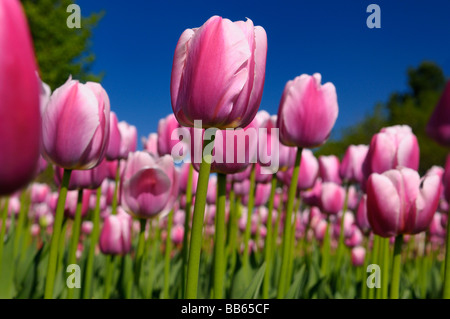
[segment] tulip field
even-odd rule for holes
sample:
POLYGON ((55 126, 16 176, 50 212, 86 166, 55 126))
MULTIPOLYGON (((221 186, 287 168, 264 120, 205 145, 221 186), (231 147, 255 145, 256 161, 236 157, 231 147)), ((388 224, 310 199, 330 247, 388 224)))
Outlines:
MULTIPOLYGON (((100 83, 80 81, 67 74, 67 82, 52 91, 40 78, 26 17, 18 0, 0 0, 0 299, 39 299, 409 299, 450 298, 450 236, 448 218, 450 195, 450 156, 445 167, 434 166, 419 175, 420 145, 414 131, 407 124, 381 128, 368 145, 349 145, 344 156, 314 154, 317 147, 326 143, 337 120, 339 88, 330 82, 322 83, 322 74, 302 74, 287 80, 276 115, 259 108, 264 88, 268 37, 263 27, 254 25, 252 20, 234 22, 218 16, 210 17, 201 27, 186 29, 174 43, 168 115, 159 121, 157 132, 138 132, 135 126, 118 118, 106 91, 100 83), (47 174, 52 176, 51 182, 42 178, 47 174), (138 136, 146 136, 139 144, 138 136)), ((444 146, 450 146, 450 85, 449 81, 427 125, 426 135, 444 146)))

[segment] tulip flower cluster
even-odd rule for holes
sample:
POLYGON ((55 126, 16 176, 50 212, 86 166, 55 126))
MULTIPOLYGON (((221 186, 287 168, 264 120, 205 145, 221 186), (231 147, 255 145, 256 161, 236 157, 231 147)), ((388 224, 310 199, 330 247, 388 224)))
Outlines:
MULTIPOLYGON (((418 298, 450 297, 450 238, 447 213, 450 200, 450 156, 444 168, 436 166, 419 176, 419 143, 412 129, 406 124, 381 128, 368 145, 349 145, 345 154, 318 155, 313 152, 329 138, 339 112, 337 89, 332 82, 322 83, 322 74, 302 74, 286 83, 276 115, 260 110, 268 45, 266 31, 251 20, 233 22, 218 16, 212 17, 200 27, 186 30, 180 36, 174 52, 170 89, 173 113, 160 120, 156 131, 146 135, 139 151, 137 128, 117 116, 105 88, 99 83, 82 83, 69 75, 66 83, 52 90, 40 80, 27 23, 18 0, 0 1, 0 163, 0 272, 12 268, 1 284, 15 289, 0 289, 6 298, 280 298, 396 298, 413 295, 418 298), (83 274, 81 285, 66 286, 67 266, 78 264, 83 274), (367 286, 367 268, 372 263, 382 268, 382 282, 367 286), (43 171, 53 173, 53 180, 47 183, 37 182, 43 171), (253 134, 255 143, 235 144, 261 129, 268 134, 253 134), (241 149, 245 151, 244 158, 238 157, 241 149), (263 160, 259 154, 271 155, 263 160), (194 159, 198 150, 200 161, 194 159)), ((427 133, 439 143, 449 146, 450 84, 446 89, 431 118, 427 133)))

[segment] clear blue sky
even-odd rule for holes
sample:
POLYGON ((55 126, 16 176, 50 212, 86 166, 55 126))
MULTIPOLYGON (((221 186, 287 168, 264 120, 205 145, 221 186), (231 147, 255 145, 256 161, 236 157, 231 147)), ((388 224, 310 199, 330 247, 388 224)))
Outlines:
POLYGON ((268 50, 265 85, 261 108, 274 115, 277 111, 280 97, 286 82, 303 73, 321 72, 323 82, 333 81, 337 90, 339 106, 339 114, 333 134, 338 134, 341 129, 358 121, 371 112, 376 102, 386 101, 392 91, 403 91, 407 89, 406 69, 425 60, 435 61, 442 67, 446 76, 450 76, 450 0, 350 0, 304 1, 300 0, 284 1, 248 1, 240 0, 214 1, 136 0, 122 1, 100 0, 78 0, 83 16, 104 9, 106 14, 93 34, 93 50, 97 57, 93 71, 106 73, 103 83, 110 97, 113 110, 117 113, 119 118, 137 126, 139 138, 157 130, 158 120, 172 112, 169 92, 173 53, 179 37, 186 28, 200 27, 211 15, 219 15, 234 21, 249 18, 257 25, 264 26, 268 36, 268 50), (381 6, 381 29, 369 29, 366 25, 366 8, 371 2, 381 6))

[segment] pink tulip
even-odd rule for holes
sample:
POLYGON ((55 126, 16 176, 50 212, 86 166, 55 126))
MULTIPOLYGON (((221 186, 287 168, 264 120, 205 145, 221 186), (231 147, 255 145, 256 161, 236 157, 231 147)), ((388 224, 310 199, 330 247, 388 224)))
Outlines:
POLYGON ((48 162, 41 156, 39 156, 39 162, 38 166, 37 175, 40 174, 46 170, 48 166, 48 162))
POLYGON ((173 148, 180 142, 179 135, 173 136, 177 138, 172 139, 172 134, 174 134, 178 131, 183 131, 185 132, 183 136, 187 136, 189 132, 186 128, 182 128, 173 114, 169 114, 166 118, 160 120, 158 124, 157 144, 157 148, 159 156, 168 155, 173 155, 175 160, 180 160, 187 154, 188 148, 188 144, 181 142, 182 147, 176 152, 172 153, 173 148))
POLYGON ((356 247, 354 247, 351 252, 351 258, 353 266, 358 267, 363 266, 364 264, 365 257, 366 251, 364 247, 360 246, 356 247))
POLYGON ((363 235, 361 231, 356 224, 353 224, 351 227, 350 237, 349 235, 346 239, 345 237, 345 245, 351 248, 361 245, 363 242, 363 235))
MULTIPOLYGON (((256 207, 261 206, 266 204, 269 198, 271 189, 271 184, 269 183, 258 183, 255 188, 254 201, 254 206, 256 207)), ((247 192, 243 198, 242 197, 242 202, 244 205, 248 205, 248 190, 247 192)))
POLYGON ((171 98, 173 111, 180 125, 194 127, 194 120, 202 120, 202 128, 215 127, 221 129, 239 127, 246 127, 254 118, 261 101, 265 75, 265 69, 267 50, 267 37, 264 29, 258 26, 254 27, 252 20, 233 22, 214 15, 202 27, 184 30, 175 49, 171 79, 171 98))
POLYGON ((235 182, 240 183, 250 178, 251 168, 252 168, 250 164, 246 169, 241 172, 236 173, 227 175, 227 180, 228 178, 231 183, 232 181, 235 182))
POLYGON ((38 76, 38 79, 40 83, 40 107, 41 115, 47 106, 51 95, 51 89, 48 84, 44 83, 38 76))
POLYGON ((428 175, 421 179, 417 172, 409 168, 400 168, 395 170, 390 170, 382 174, 372 174, 367 183, 367 211, 369 221, 375 234, 384 237, 392 237, 401 234, 416 234, 428 229, 438 205, 440 192, 441 190, 439 175, 428 175))
POLYGON ((132 220, 131 216, 125 213, 121 207, 118 207, 118 211, 117 215, 110 215, 105 218, 102 230, 101 231, 99 243, 100 249, 103 254, 116 255, 124 255, 128 253, 131 249, 131 244, 132 220))
POLYGON ((322 145, 328 138, 330 134, 338 115, 338 107, 336 91, 334 85, 329 82, 321 85, 321 76, 318 72, 311 76, 304 74, 286 83, 278 111, 277 126, 280 130, 280 139, 283 144, 290 146, 295 146, 305 148, 313 148, 322 145))
POLYGON ((426 130, 427 135, 442 145, 446 146, 450 146, 450 81, 448 81, 446 85, 443 93, 431 116, 427 125, 426 130))
MULTIPOLYGON (((299 169, 298 188, 300 190, 305 190, 309 189, 313 187, 315 183, 319 173, 319 165, 318 161, 312 152, 308 149, 303 149, 301 157, 300 170, 299 169)), ((290 168, 290 169, 284 172, 280 170, 276 175, 287 185, 289 185, 292 177, 293 167, 290 168)))
POLYGON ((249 180, 245 180, 241 182, 235 182, 234 185, 234 189, 236 196, 240 196, 242 197, 248 195, 250 187, 250 182, 249 180))
POLYGON ((122 204, 127 212, 139 218, 148 218, 153 217, 164 209, 172 195, 172 191, 173 182, 170 178, 173 173, 173 163, 166 166, 162 161, 170 160, 165 156, 156 160, 150 153, 143 152, 130 153, 122 179, 122 204))
MULTIPOLYGON (((67 218, 73 219, 75 218, 78 198, 78 192, 77 190, 67 191, 67 196, 65 204, 65 208, 64 213, 67 218)), ((89 207, 91 191, 86 189, 87 190, 83 190, 82 206, 81 211, 81 216, 82 218, 86 217, 89 210, 89 207)))
POLYGON ((109 99, 105 91, 100 84, 91 82, 84 84, 70 78, 66 83, 54 91, 44 112, 42 121, 43 129, 43 148, 44 156, 54 164, 67 169, 89 169, 98 165, 104 157, 109 140, 109 132, 110 108, 109 99))
POLYGON ((371 173, 378 173, 380 174, 388 170, 397 168, 399 166, 408 167, 417 171, 419 164, 419 147, 417 139, 408 125, 398 125, 381 129, 380 133, 375 134, 372 138, 366 158, 363 164, 363 173, 367 179, 371 173))
POLYGON ((153 133, 149 134, 148 138, 142 138, 142 141, 144 150, 145 150, 151 154, 156 155, 158 155, 157 147, 158 141, 158 134, 156 133, 153 133))
POLYGON ((211 205, 216 203, 217 189, 217 177, 216 175, 212 175, 209 179, 208 186, 207 195, 207 199, 206 199, 208 204, 211 205))
POLYGON ((359 193, 353 185, 348 188, 348 196, 347 207, 348 209, 353 211, 357 209, 359 202, 360 198, 360 194, 359 193))
POLYGON ((121 137, 120 156, 121 159, 127 159, 130 152, 135 152, 137 148, 137 130, 135 126, 131 125, 124 121, 122 121, 118 123, 118 127, 120 132, 121 137))
POLYGON ((442 221, 444 214, 443 214, 436 212, 433 217, 432 222, 431 220, 429 231, 430 231, 430 235, 445 238, 446 232, 446 230, 445 225, 447 224, 442 222, 442 221))
POLYGON ((121 135, 118 124, 118 120, 116 115, 114 112, 110 112, 110 123, 109 121, 110 129, 110 135, 106 153, 106 158, 110 161, 116 160, 120 158, 121 142, 121 135))
POLYGON ((370 233, 371 227, 368 218, 367 213, 367 209, 366 205, 367 199, 367 195, 363 195, 360 200, 359 202, 357 211, 356 216, 356 223, 362 231, 366 234, 370 233))
POLYGON ((83 221, 81 227, 81 232, 86 235, 90 235, 92 233, 93 227, 93 222, 91 221, 83 221))
POLYGON ((320 178, 317 178, 312 189, 304 191, 301 192, 301 196, 303 200, 304 203, 311 206, 316 206, 320 207, 321 202, 322 186, 322 182, 320 178))
MULTIPOLYGON (((211 167, 211 172, 226 174, 232 174, 244 171, 252 163, 256 163, 257 153, 257 140, 258 136, 257 131, 257 121, 253 120, 248 126, 243 129, 231 130, 218 130, 215 135, 213 157, 211 167)), ((199 170, 200 164, 201 153, 201 141, 196 139, 191 144, 192 164, 197 171, 199 170)), ((203 129, 201 134, 196 133, 200 131, 199 129, 195 128, 191 130, 191 136, 203 136, 205 132, 203 129)))
POLYGON ((322 183, 322 191, 320 199, 321 207, 323 211, 329 214, 336 214, 342 210, 345 198, 345 190, 339 185, 335 183, 331 182, 322 183))
POLYGON ((322 219, 316 224, 316 227, 314 228, 314 232, 317 240, 322 242, 325 236, 326 229, 328 224, 326 220, 322 219))
POLYGON ((444 195, 447 202, 450 202, 450 155, 448 155, 446 160, 444 173, 442 176, 442 180, 444 188, 444 195))
POLYGON ((38 183, 34 183, 31 187, 31 202, 34 203, 42 203, 46 202, 47 198, 49 195, 51 191, 50 187, 46 184, 38 183))
POLYGON ((254 164, 255 166, 255 182, 258 183, 267 183, 271 181, 272 177, 272 170, 267 167, 263 166, 261 166, 258 162, 254 164))
MULTIPOLYGON (((71 174, 68 189, 72 190, 84 188, 92 189, 96 189, 101 186, 101 185, 108 175, 109 172, 108 163, 106 160, 102 160, 99 165, 92 169, 86 170, 73 170, 71 174)), ((55 175, 55 183, 60 186, 63 177, 64 169, 60 167, 54 167, 55 175)))
POLYGON ((180 224, 175 224, 171 231, 171 236, 172 242, 176 245, 178 245, 182 243, 184 238, 184 226, 180 224))
POLYGON ((319 159, 319 174, 323 182, 333 182, 337 184, 341 184, 341 179, 339 175, 340 164, 339 159, 337 156, 331 155, 329 156, 320 156, 319 159))
MULTIPOLYGON (((180 176, 180 190, 182 193, 186 193, 187 186, 190 166, 192 164, 188 163, 184 163, 181 167, 180 176)), ((196 193, 198 178, 198 172, 195 170, 193 170, 192 179, 192 194, 196 193)))
POLYGON ((367 155, 369 147, 366 145, 350 145, 347 149, 339 169, 340 176, 344 181, 357 183, 361 183, 363 180, 363 174, 362 169, 363 163, 367 155))
POLYGON ((0 147, 1 151, 0 162, 0 196, 10 194, 26 185, 36 174, 40 152, 41 136, 40 97, 39 93, 40 83, 36 75, 37 67, 31 38, 26 19, 20 1, 13 0, 0 1, 0 126, 0 147))

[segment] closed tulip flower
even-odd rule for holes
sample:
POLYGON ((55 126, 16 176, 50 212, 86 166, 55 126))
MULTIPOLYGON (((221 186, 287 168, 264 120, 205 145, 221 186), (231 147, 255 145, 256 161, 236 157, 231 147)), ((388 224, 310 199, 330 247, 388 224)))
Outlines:
POLYGON ((121 142, 121 135, 118 124, 118 120, 116 115, 114 112, 110 112, 110 134, 109 141, 106 153, 106 158, 111 161, 116 160, 120 158, 121 142))
MULTIPOLYGON (((189 170, 191 164, 189 163, 185 163, 181 166, 180 177, 180 190, 182 193, 186 193, 187 186, 188 182, 189 170)), ((195 194, 197 186, 198 178, 198 173, 195 169, 192 172, 192 194, 195 194)))
POLYGON ((345 196, 345 190, 339 185, 335 183, 331 182, 322 183, 322 191, 320 199, 321 207, 323 211, 329 214, 336 214, 342 210, 344 202, 345 196))
MULTIPOLYGON (((261 206, 266 204, 269 198, 271 189, 271 184, 269 183, 257 183, 255 189, 254 202, 254 206, 256 207, 261 206)), ((243 197, 242 202, 244 205, 248 205, 248 193, 243 197)))
MULTIPOLYGON (((186 128, 182 128, 172 113, 165 118, 160 120, 158 124, 157 144, 157 148, 159 156, 168 155, 172 155, 172 150, 180 141, 178 134, 175 139, 172 139, 172 134, 175 134, 174 131, 177 132, 176 130, 181 131, 181 130, 185 131, 185 134, 187 137, 188 131, 186 128)), ((182 147, 176 153, 175 151, 173 155, 175 159, 180 160, 187 154, 188 149, 188 145, 182 142, 182 147)))
MULTIPOLYGON (((299 190, 304 190, 311 189, 314 185, 318 176, 319 172, 319 163, 317 159, 314 155, 312 151, 308 149, 304 149, 302 152, 300 166, 299 170, 298 187, 299 190)), ((280 170, 277 175, 285 184, 289 185, 292 177, 293 167, 290 168, 290 169, 284 172, 280 170)), ((295 157, 295 151, 294 154, 295 157)))
POLYGON ((356 223, 362 231, 366 234, 370 233, 371 227, 368 219, 367 212, 366 202, 367 200, 367 195, 363 195, 360 200, 358 206, 356 214, 356 223))
MULTIPOLYGON (((78 191, 76 190, 71 190, 73 191, 68 191, 66 200, 64 213, 67 218, 73 219, 75 218, 78 198, 78 191)), ((81 211, 81 216, 82 218, 86 217, 87 214, 89 210, 90 199, 91 191, 86 189, 87 190, 83 190, 82 206, 81 211)))
POLYGON ((351 258, 353 266, 358 267, 363 266, 364 264, 365 256, 366 252, 365 248, 361 246, 357 246, 357 247, 352 248, 351 254, 351 258))
POLYGON ((323 182, 333 182, 339 184, 342 182, 339 174, 340 164, 339 157, 332 155, 329 156, 320 156, 319 159, 319 174, 323 182))
POLYGON ((179 245, 183 242, 184 234, 184 226, 181 224, 175 224, 171 231, 171 237, 172 241, 175 245, 179 245))
POLYGON ((380 174, 388 170, 393 169, 399 166, 408 167, 417 171, 419 164, 419 145, 416 137, 409 126, 405 125, 398 125, 381 129, 380 133, 375 134, 372 138, 366 158, 363 164, 363 172, 366 178, 372 173, 378 173, 380 174))
POLYGON ((444 146, 450 146, 450 81, 448 81, 446 85, 443 93, 431 116, 427 125, 426 130, 427 135, 433 139, 437 142, 444 146))
POLYGON ((66 83, 54 91, 43 114, 43 148, 44 156, 55 164, 66 169, 89 169, 98 165, 104 157, 109 140, 109 132, 110 108, 109 99, 105 91, 100 84, 91 82, 83 84, 69 78, 66 83))
POLYGON ((321 76, 318 72, 312 76, 304 74, 287 83, 282 96, 278 112, 278 122, 277 126, 280 130, 280 140, 284 145, 306 148, 313 148, 322 145, 328 138, 334 125, 338 115, 338 105, 336 91, 334 85, 329 82, 321 85, 321 76))
POLYGON ((33 45, 25 16, 19 1, 15 0, 0 1, 0 115, 0 147, 1 151, 0 162, 0 196, 12 193, 26 185, 36 174, 40 152, 41 130, 40 105, 40 84, 36 75, 37 67, 33 49, 33 45))
POLYGON ((267 37, 265 31, 262 27, 254 26, 252 20, 233 22, 218 16, 212 16, 202 27, 184 30, 177 44, 174 55, 170 89, 173 112, 181 125, 194 127, 194 120, 202 120, 202 128, 215 127, 221 129, 247 126, 254 118, 258 110, 262 96, 265 74, 265 69, 267 50, 267 37))
POLYGON ((139 218, 150 218, 155 216, 164 209, 172 195, 172 181, 170 177, 173 172, 169 171, 174 168, 162 164, 163 158, 156 159, 148 153, 144 152, 135 152, 130 154, 122 178, 122 204, 127 212, 139 218))
POLYGON ((392 237, 401 234, 416 234, 428 229, 438 205, 441 185, 440 184, 440 179, 438 175, 426 175, 422 180, 417 172, 408 168, 400 168, 395 170, 390 170, 382 174, 372 174, 369 178, 367 184, 367 211, 369 221, 375 234, 384 237, 392 237))
POLYGON ((448 155, 446 160, 444 173, 442 176, 442 180, 444 188, 444 195, 447 202, 450 202, 450 155, 448 155))
POLYGON ((100 235, 99 244, 100 249, 103 254, 114 255, 125 255, 131 250, 131 246, 132 220, 131 216, 125 213, 121 207, 118 207, 118 211, 117 215, 109 215, 105 218, 102 230, 100 235))
POLYGON ((158 155, 157 147, 158 141, 158 134, 156 133, 150 133, 148 137, 148 138, 143 137, 142 140, 143 147, 145 151, 149 152, 149 153, 154 155, 158 155))
POLYGON ((363 177, 362 166, 367 154, 369 147, 366 145, 350 145, 347 149, 345 154, 342 160, 339 170, 340 176, 343 180, 347 182, 360 183, 363 181, 363 177))
MULTIPOLYGON (((86 170, 76 170, 72 171, 68 187, 68 189, 72 190, 84 188, 91 189, 96 189, 102 185, 103 181, 108 177, 109 171, 108 162, 104 159, 98 166, 92 169, 86 170)), ((59 167, 55 167, 55 183, 60 186, 63 176, 64 169, 59 167)))
POLYGON ((135 126, 131 125, 124 121, 122 121, 118 123, 118 127, 120 132, 121 137, 120 156, 121 159, 127 159, 130 152, 135 152, 137 148, 137 130, 135 126))

